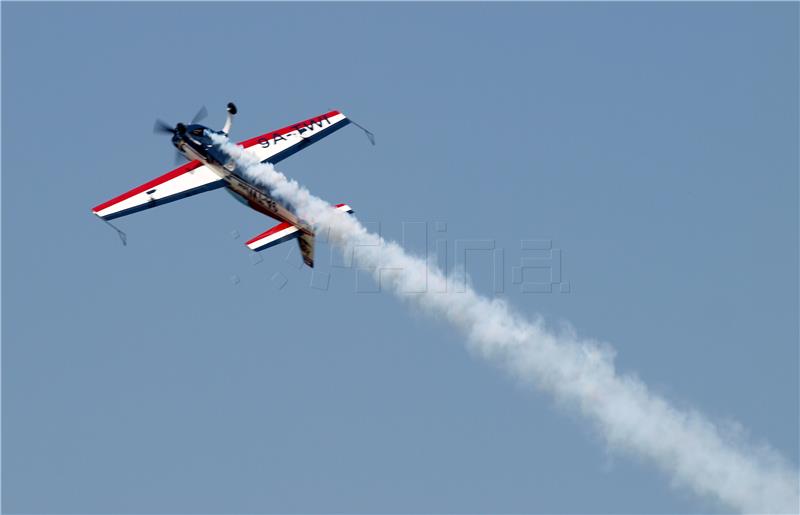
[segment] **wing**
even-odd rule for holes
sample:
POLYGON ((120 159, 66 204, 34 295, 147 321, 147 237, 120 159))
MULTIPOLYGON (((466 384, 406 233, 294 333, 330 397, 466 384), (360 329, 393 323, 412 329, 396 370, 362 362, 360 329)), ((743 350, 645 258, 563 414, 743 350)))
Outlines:
MULTIPOLYGON (((157 206, 224 186, 225 182, 210 169, 198 161, 192 161, 168 173, 93 208, 93 212, 105 220, 109 220, 157 206)), ((339 111, 332 111, 256 137, 238 144, 255 153, 261 161, 267 161, 274 164, 286 158, 330 134, 348 125, 351 121, 339 111)))
POLYGON ((338 111, 332 111, 256 137, 240 143, 244 148, 249 149, 258 156, 261 161, 265 161, 275 164, 340 129, 348 125, 350 121, 344 114, 338 111))
POLYGON ((93 212, 105 220, 109 220, 204 192, 224 186, 224 182, 211 170, 197 161, 191 161, 172 171, 93 208, 93 212))

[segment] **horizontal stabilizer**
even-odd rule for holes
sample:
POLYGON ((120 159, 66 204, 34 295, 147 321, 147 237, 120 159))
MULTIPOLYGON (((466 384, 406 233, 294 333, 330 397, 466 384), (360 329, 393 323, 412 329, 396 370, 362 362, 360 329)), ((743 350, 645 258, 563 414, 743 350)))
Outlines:
MULTIPOLYGON (((252 251, 261 251, 297 237, 302 233, 296 226, 286 223, 280 223, 267 231, 249 240, 246 244, 252 251)), ((335 207, 341 211, 351 213, 354 211, 346 204, 340 204, 335 207)))

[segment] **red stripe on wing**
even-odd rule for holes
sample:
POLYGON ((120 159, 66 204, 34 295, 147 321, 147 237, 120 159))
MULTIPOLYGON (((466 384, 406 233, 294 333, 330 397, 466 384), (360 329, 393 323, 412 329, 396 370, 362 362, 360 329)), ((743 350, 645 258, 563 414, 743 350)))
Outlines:
POLYGON ((238 144, 245 148, 249 148, 262 140, 268 140, 280 135, 286 134, 308 126, 314 122, 319 122, 325 119, 341 114, 339 111, 335 110, 322 115, 306 120, 294 124, 247 140, 238 144))
POLYGON ((185 173, 193 170, 201 166, 200 162, 195 160, 187 163, 161 176, 131 190, 93 208, 93 212, 98 212, 103 210, 140 193, 147 191, 181 175, 185 173))

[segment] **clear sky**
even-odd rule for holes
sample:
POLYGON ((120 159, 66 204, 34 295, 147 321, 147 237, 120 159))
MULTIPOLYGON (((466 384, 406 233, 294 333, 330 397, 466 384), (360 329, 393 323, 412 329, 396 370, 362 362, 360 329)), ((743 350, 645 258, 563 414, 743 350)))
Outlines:
MULTIPOLYGON (((798 464, 798 4, 776 4, 310 4, 22 4, 2 3, 2 221, 3 304, 2 361, 3 511, 11 513, 372 512, 699 513, 719 507, 669 484, 668 478, 647 464, 607 449, 593 428, 546 396, 525 389, 464 349, 462 339, 447 326, 361 284, 323 242, 318 245, 315 274, 300 266, 293 242, 252 257, 243 242, 275 223, 216 191, 117 220, 130 239, 126 248, 90 212, 91 207, 173 168, 169 139, 151 134, 154 118, 186 122, 203 103, 210 109, 209 126, 222 127, 225 102, 235 100, 240 111, 231 136, 239 140, 337 108, 375 132, 379 144, 372 148, 356 128, 347 128, 281 164, 279 168, 331 202, 349 202, 360 218, 390 238, 401 238, 403 223, 426 221, 431 252, 436 239, 446 239, 452 262, 456 241, 489 240, 504 253, 502 292, 495 293, 488 253, 471 254, 466 267, 479 291, 505 299, 523 314, 542 314, 555 325, 569 321, 579 333, 614 345, 619 370, 633 373, 679 406, 697 408, 718 421, 739 421, 755 442, 767 442, 798 464), (523 293, 513 277, 529 239, 546 240, 561 253, 562 277, 551 293, 523 293)), ((420 253, 425 241, 417 234, 408 246, 420 253)))

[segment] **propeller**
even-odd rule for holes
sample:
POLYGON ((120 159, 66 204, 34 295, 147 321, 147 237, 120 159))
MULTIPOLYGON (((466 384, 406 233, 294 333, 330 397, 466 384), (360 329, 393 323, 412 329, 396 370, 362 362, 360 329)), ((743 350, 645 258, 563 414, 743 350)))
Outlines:
MULTIPOLYGON (((182 123, 178 123, 174 128, 166 122, 160 119, 156 119, 153 129, 154 133, 169 134, 175 135, 185 133, 187 127, 182 123)), ((184 155, 175 148, 174 159, 175 166, 183 164, 186 159, 184 155)))
MULTIPOLYGON (((185 133, 187 128, 185 124, 181 123, 177 123, 174 127, 168 123, 160 119, 156 119, 153 128, 154 133, 181 135, 185 133)), ((208 116, 208 112, 206 106, 202 106, 191 120, 191 124, 196 124, 208 116)), ((174 159, 176 165, 182 164, 186 159, 184 155, 176 149, 174 159)))
POLYGON ((184 124, 179 122, 175 127, 160 119, 156 119, 153 129, 154 133, 181 134, 185 133, 186 127, 184 124))
POLYGON ((153 129, 153 133, 164 133, 175 134, 175 128, 161 119, 156 119, 153 129))
POLYGON ((208 113, 208 112, 205 106, 201 106, 201 107, 192 119, 190 124, 196 124, 198 123, 202 120, 207 117, 208 113))

